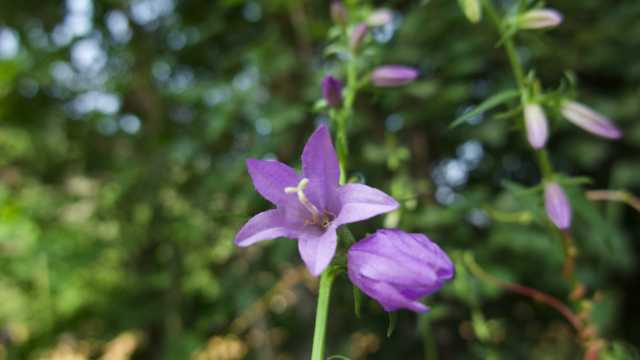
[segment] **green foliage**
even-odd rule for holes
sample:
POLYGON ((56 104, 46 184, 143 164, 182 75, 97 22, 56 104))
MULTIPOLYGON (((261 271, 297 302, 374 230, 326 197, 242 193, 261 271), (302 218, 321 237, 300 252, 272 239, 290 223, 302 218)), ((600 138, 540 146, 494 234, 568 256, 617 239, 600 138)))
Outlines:
MULTIPOLYGON (((327 2, 277 1, 94 1, 74 14, 89 14, 89 30, 69 29, 74 1, 2 1, 0 30, 18 34, 15 53, 8 37, 0 38, 0 359, 53 359, 57 353, 96 360, 114 349, 127 349, 126 359, 222 359, 308 359, 315 313, 317 283, 302 266, 295 241, 281 238, 240 249, 232 241, 246 219, 272 206, 255 191, 243 160, 247 158, 277 159, 299 169, 301 149, 317 123, 326 122, 319 81, 329 73, 345 81, 348 59, 339 45, 329 45, 327 38, 340 36, 330 19, 327 2)), ((539 289, 581 311, 566 299, 570 289, 561 277, 564 258, 562 237, 545 214, 535 158, 521 134, 521 114, 516 87, 506 55, 494 46, 499 39, 486 13, 478 24, 469 23, 455 1, 375 2, 403 15, 393 27, 372 29, 363 67, 397 63, 418 68, 422 76, 407 86, 385 89, 366 88, 354 100, 354 120, 348 125, 349 157, 347 176, 392 194, 402 205, 398 211, 349 227, 354 242, 384 226, 426 234, 449 254, 456 264, 457 277, 425 300, 433 310, 425 316, 398 310, 394 337, 384 336, 389 320, 381 306, 353 289, 344 273, 336 278, 329 314, 326 351, 360 359, 424 358, 459 359, 489 358, 548 359, 581 358, 582 352, 564 318, 548 305, 480 282, 463 266, 462 252, 471 250, 482 269, 502 279, 539 289), (435 174, 462 164, 467 167, 461 184, 435 174), (493 115, 495 108, 505 104, 515 111, 493 115), (482 148, 476 163, 471 157, 476 141, 482 148), (468 125, 449 129, 472 118, 468 125)), ((583 190, 610 188, 640 194, 640 104, 637 100, 640 77, 636 49, 640 39, 637 0, 552 2, 565 15, 565 23, 549 33, 519 32, 511 38, 525 71, 535 68, 540 88, 552 94, 569 68, 578 99, 608 116, 622 128, 626 136, 614 142, 592 137, 551 113, 550 158, 555 168, 571 179, 563 183, 574 212, 573 233, 578 250, 576 278, 588 288, 587 296, 603 294, 592 315, 610 345, 602 354, 603 359, 637 358, 639 316, 634 302, 638 280, 638 213, 627 205, 588 201, 583 190)), ((374 6, 371 2, 345 1, 351 14, 362 21, 374 6)))

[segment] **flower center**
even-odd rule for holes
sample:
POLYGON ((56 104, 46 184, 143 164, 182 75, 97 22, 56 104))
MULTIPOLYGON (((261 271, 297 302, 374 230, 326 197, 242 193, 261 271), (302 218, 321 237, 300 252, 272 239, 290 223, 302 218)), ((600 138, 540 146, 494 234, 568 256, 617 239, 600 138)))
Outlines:
POLYGON ((285 193, 290 194, 297 193, 299 200, 311 214, 312 218, 310 219, 304 216, 300 210, 300 206, 298 210, 300 214, 306 221, 306 222, 303 228, 310 224, 318 226, 324 229, 330 225, 336 219, 336 215, 324 209, 321 212, 308 200, 303 191, 308 185, 309 181, 307 178, 303 178, 299 183, 297 187, 287 187, 284 189, 285 193))

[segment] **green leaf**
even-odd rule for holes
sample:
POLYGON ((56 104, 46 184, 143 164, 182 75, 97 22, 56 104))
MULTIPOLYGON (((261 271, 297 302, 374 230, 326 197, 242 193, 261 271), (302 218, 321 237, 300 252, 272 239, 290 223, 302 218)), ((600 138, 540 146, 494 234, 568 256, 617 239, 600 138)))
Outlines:
POLYGON ((474 108, 470 111, 454 120, 449 126, 450 129, 455 127, 463 123, 469 119, 483 112, 493 108, 509 100, 516 98, 520 96, 519 90, 504 90, 494 95, 483 102, 479 105, 474 108))
POLYGON ((362 291, 355 285, 353 285, 354 297, 355 313, 358 318, 360 318, 362 297, 362 291))
POLYGON ((396 311, 391 311, 390 313, 389 311, 390 321, 389 327, 387 333, 387 337, 390 337, 393 332, 395 328, 397 319, 397 315, 396 311))
POLYGON ((565 178, 561 178, 557 179, 557 182, 562 185, 569 186, 573 186, 585 184, 589 184, 593 183, 593 180, 589 177, 583 176, 579 176, 581 177, 565 178))
POLYGON ((220 215, 237 218, 245 220, 247 220, 247 221, 251 219, 252 218, 248 216, 244 216, 231 213, 216 209, 214 210, 221 214, 220 215))
POLYGON ((344 356, 338 355, 333 355, 329 357, 328 356, 327 360, 334 359, 350 360, 352 360, 344 356))

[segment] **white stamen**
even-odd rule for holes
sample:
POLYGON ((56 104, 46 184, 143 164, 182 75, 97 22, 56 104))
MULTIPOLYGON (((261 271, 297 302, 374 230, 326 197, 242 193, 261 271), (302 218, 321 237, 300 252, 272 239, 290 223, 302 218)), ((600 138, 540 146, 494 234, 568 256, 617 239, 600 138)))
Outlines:
POLYGON ((312 204, 309 201, 304 194, 303 190, 307 187, 309 181, 307 178, 303 178, 299 183, 297 187, 285 187, 284 192, 290 194, 297 193, 298 197, 300 201, 309 211, 312 215, 314 219, 319 216, 319 212, 317 208, 312 204))

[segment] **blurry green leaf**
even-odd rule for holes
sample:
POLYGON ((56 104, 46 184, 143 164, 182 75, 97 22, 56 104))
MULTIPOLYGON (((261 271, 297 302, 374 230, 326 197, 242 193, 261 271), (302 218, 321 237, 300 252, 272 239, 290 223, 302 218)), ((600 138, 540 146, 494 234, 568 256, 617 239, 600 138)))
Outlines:
POLYGON ((356 285, 353 285, 355 312, 356 315, 359 319, 361 312, 362 292, 356 285))
POLYGON ((390 311, 389 313, 390 321, 389 326, 387 332, 387 337, 390 337, 394 330, 396 325, 397 319, 397 312, 395 311, 390 311))
POLYGON ((469 119, 481 113, 499 105, 509 100, 514 99, 520 96, 519 90, 504 90, 492 96, 483 102, 479 105, 475 107, 470 111, 454 120, 449 126, 450 129, 455 127, 463 123, 469 119))

